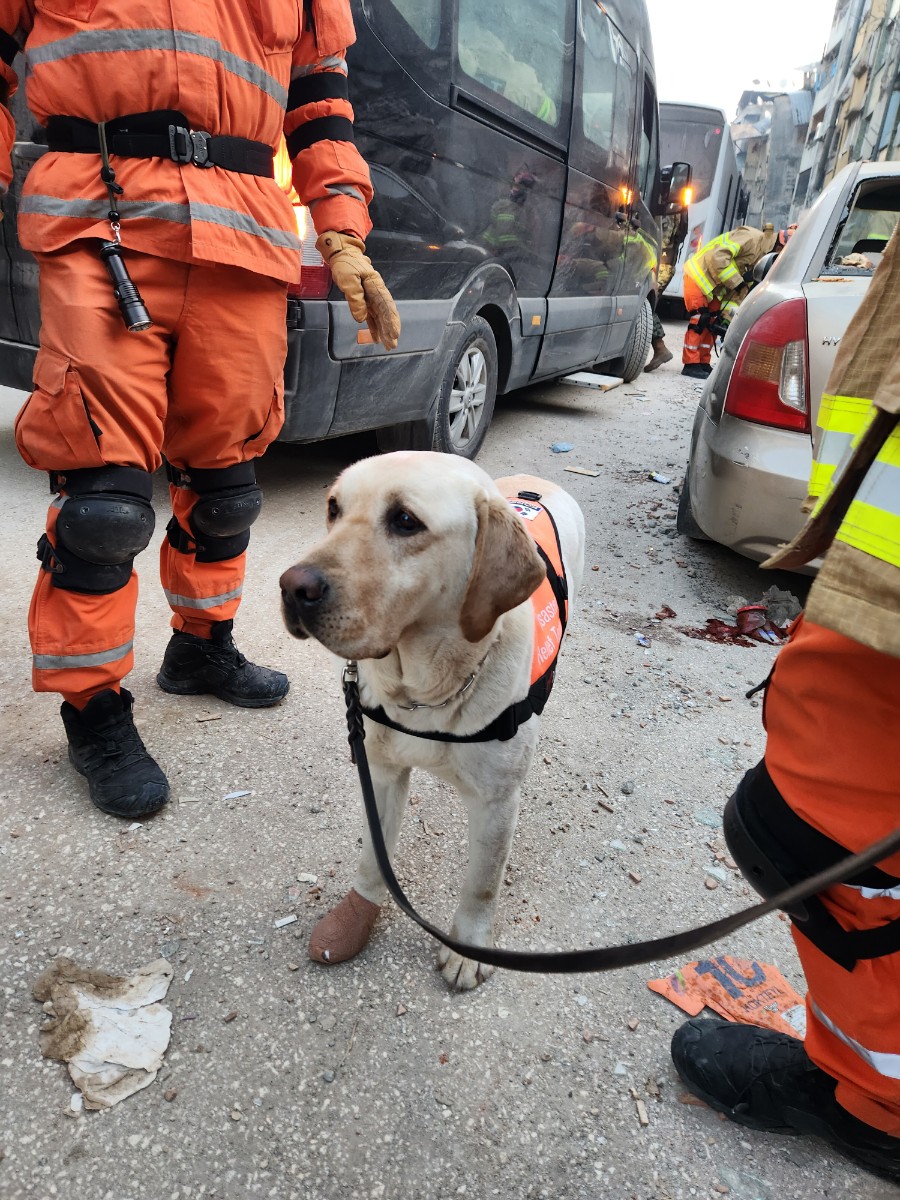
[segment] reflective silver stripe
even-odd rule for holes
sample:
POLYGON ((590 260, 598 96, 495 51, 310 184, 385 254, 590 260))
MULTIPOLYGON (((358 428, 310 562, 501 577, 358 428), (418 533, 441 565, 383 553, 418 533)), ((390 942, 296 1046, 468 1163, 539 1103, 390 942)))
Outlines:
POLYGON ((832 465, 836 466, 844 461, 852 451, 854 438, 854 434, 835 431, 830 429, 823 431, 815 452, 815 460, 822 465, 832 465))
POLYGON ((347 196, 365 203, 365 199, 361 192, 356 187, 349 185, 336 184, 326 186, 326 191, 332 195, 342 195, 347 196))
POLYGON ((327 56, 313 64, 292 67, 291 80, 302 77, 324 69, 335 69, 347 75, 347 64, 344 58, 337 56, 327 56))
POLYGON ((28 48, 26 56, 28 74, 37 67, 83 54, 133 52, 152 50, 161 50, 199 56, 217 62, 227 71, 263 91, 284 108, 287 102, 287 90, 272 76, 258 65, 225 50, 218 40, 184 30, 159 28, 139 28, 135 29, 85 30, 65 38, 28 48))
POLYGON ((98 666, 117 661, 125 657, 133 649, 133 639, 122 645, 111 649, 90 654, 54 655, 33 654, 33 662, 35 669, 42 670, 67 669, 98 666))
POLYGON ((202 598, 187 597, 164 589, 166 598, 170 605, 179 607, 204 610, 212 608, 231 600, 238 598, 242 593, 242 585, 230 591, 217 596, 202 598))
POLYGON ((896 516, 900 516, 900 468, 877 459, 866 475, 864 480, 856 495, 855 500, 896 516))
POLYGON ((66 502, 68 498, 66 495, 57 495, 51 502, 49 506, 52 509, 61 509, 66 502))
POLYGON ((877 899, 885 899, 900 900, 900 887, 878 889, 852 884, 844 884, 844 886, 858 892, 861 898, 866 900, 877 899))
MULTIPOLYGON (((20 213, 63 217, 84 218, 107 221, 109 203, 99 199, 67 199, 41 194, 32 194, 23 198, 19 206, 20 213)), ((122 216, 132 219, 142 217, 190 225, 190 210, 187 205, 160 201, 130 201, 120 200, 117 207, 122 216)))
POLYGON ((191 214, 195 220, 227 227, 265 240, 276 247, 289 249, 299 252, 300 242, 296 232, 261 225, 250 215, 222 207, 194 202, 191 206, 191 214))
POLYGON ((900 1054, 870 1050, 844 1032, 824 1014, 815 1002, 810 998, 809 1003, 819 1021, 870 1066, 881 1076, 893 1079, 900 1079, 900 1054))

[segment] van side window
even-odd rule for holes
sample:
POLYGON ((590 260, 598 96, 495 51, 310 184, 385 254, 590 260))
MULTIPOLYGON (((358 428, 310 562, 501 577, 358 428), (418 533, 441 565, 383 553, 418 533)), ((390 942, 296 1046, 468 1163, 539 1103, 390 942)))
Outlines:
POLYGON ((390 0, 391 5, 402 17, 422 42, 432 50, 438 46, 441 29, 441 0, 390 0))
POLYGON ((566 23, 568 5, 557 0, 459 0, 458 59, 460 67, 471 78, 552 128, 557 128, 562 107, 562 92, 567 50, 566 23))
POLYGON ((648 78, 644 81, 643 100, 638 169, 638 188, 645 201, 649 203, 658 170, 659 149, 658 144, 658 122, 656 96, 655 91, 648 78))
POLYGON ((585 5, 584 18, 585 41, 582 80, 582 131, 587 142, 599 150, 591 173, 616 187, 624 186, 630 175, 631 150, 636 106, 636 92, 637 59, 633 50, 599 5, 585 5))

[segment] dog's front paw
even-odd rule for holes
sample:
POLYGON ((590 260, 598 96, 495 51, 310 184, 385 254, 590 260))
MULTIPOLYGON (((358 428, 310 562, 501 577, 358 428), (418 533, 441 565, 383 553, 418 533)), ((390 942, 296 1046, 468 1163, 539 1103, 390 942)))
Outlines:
POLYGON ((442 945, 437 956, 437 966, 447 984, 454 990, 472 990, 488 979, 494 972, 494 967, 462 956, 442 945))
POLYGON ((369 901, 352 889, 335 908, 318 922, 311 933, 309 945, 309 955, 313 960, 331 965, 351 959, 362 950, 368 941, 373 926, 381 907, 369 901))

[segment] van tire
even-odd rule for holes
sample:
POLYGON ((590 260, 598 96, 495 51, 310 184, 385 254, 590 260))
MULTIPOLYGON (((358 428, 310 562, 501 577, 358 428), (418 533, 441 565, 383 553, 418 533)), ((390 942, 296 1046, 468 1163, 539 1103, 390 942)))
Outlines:
POLYGON ((498 386, 498 354, 494 334, 488 322, 479 316, 474 316, 463 326, 447 359, 436 402, 432 446, 435 451, 454 454, 473 460, 483 444, 492 419, 498 386))
POLYGON ((679 534, 694 540, 711 541, 698 524, 693 514, 690 490, 690 479, 689 470, 686 470, 684 481, 682 485, 676 517, 676 529, 679 534))
POLYGON ((652 311, 649 301, 645 300, 642 304, 625 347, 621 374, 624 382, 629 383, 637 378, 646 363, 652 335, 652 311))

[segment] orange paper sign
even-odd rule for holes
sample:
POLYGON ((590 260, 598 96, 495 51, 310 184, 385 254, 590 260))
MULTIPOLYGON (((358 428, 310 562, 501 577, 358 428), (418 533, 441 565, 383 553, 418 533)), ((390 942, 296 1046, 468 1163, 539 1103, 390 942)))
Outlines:
POLYGON ((774 966, 750 960, 722 956, 689 963, 667 977, 649 981, 648 987, 677 1005, 691 1016, 697 1016, 706 1006, 726 1019, 755 1025, 804 1038, 806 1028, 806 1012, 803 1000, 774 966))

